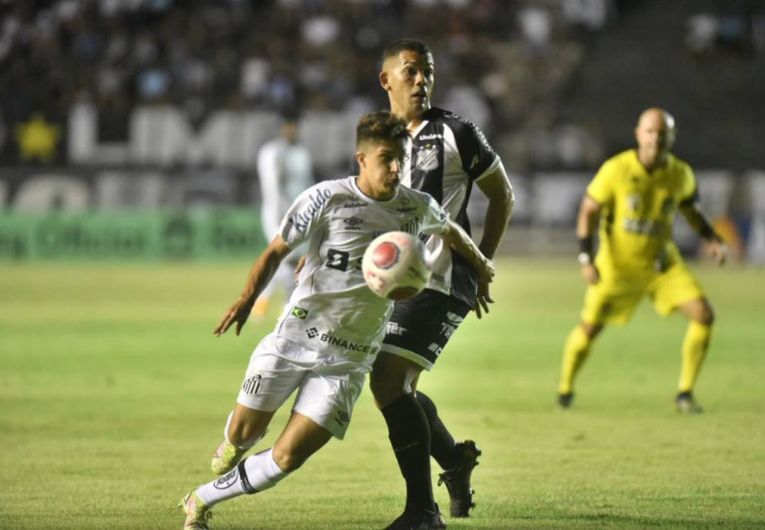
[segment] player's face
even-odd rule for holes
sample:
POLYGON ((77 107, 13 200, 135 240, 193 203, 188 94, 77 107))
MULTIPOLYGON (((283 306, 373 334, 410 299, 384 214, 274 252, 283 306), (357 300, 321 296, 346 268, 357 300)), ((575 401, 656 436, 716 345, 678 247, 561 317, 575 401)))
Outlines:
POLYGON ((642 115, 635 132, 641 159, 651 165, 663 159, 671 148, 674 142, 675 135, 674 120, 662 112, 658 111, 649 111, 642 115))
POLYGON ((362 191, 370 197, 379 200, 386 200, 393 197, 400 182, 400 172, 403 162, 405 146, 404 140, 385 142, 372 142, 364 143, 356 154, 360 169, 358 184, 362 191))
POLYGON ((434 83, 434 65, 432 56, 428 54, 421 54, 414 51, 404 50, 394 57, 390 57, 386 60, 380 75, 380 82, 384 89, 388 92, 392 110, 396 114, 407 119, 411 119, 420 115, 430 108, 430 101, 434 83))

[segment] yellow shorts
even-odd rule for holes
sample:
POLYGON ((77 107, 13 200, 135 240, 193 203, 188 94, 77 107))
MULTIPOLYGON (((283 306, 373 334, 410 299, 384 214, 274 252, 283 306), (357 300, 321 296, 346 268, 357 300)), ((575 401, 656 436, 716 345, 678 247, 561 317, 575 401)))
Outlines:
POLYGON ((626 324, 644 295, 648 295, 652 301, 655 309, 660 315, 665 316, 684 303, 703 298, 704 294, 696 278, 681 260, 663 273, 632 275, 610 275, 608 270, 601 270, 601 281, 597 284, 588 286, 581 315, 582 321, 589 324, 626 324))

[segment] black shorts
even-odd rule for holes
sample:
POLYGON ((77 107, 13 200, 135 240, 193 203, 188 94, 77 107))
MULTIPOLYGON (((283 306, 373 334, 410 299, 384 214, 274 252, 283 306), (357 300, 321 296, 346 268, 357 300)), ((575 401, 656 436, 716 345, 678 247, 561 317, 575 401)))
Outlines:
POLYGON ((427 290, 410 299, 396 303, 387 327, 387 331, 381 351, 401 356, 410 360, 426 369, 430 370, 451 336, 471 309, 468 304, 445 294, 431 290, 427 290))

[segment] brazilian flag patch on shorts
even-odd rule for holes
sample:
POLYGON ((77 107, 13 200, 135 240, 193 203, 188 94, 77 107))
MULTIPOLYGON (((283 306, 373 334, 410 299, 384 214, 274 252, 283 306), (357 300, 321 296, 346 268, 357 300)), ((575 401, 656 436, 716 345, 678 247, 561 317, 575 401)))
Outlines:
POLYGON ((291 311, 291 315, 302 320, 305 320, 308 314, 308 310, 295 306, 291 311))

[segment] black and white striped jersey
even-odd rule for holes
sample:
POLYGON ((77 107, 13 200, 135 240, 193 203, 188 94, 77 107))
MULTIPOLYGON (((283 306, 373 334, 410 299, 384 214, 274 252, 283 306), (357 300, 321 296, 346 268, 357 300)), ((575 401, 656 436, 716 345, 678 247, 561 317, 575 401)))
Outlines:
MULTIPOLYGON (((449 111, 433 107, 425 113, 424 120, 412 134, 407 150, 401 183, 409 187, 426 192, 436 199, 452 220, 456 222, 470 234, 470 225, 466 211, 473 184, 499 167, 500 159, 487 141, 481 130, 471 122, 449 111)), ((425 242, 431 257, 433 272, 428 287, 459 299, 473 306, 476 294, 476 275, 465 259, 445 247, 443 240, 436 236, 432 236, 425 242)))

